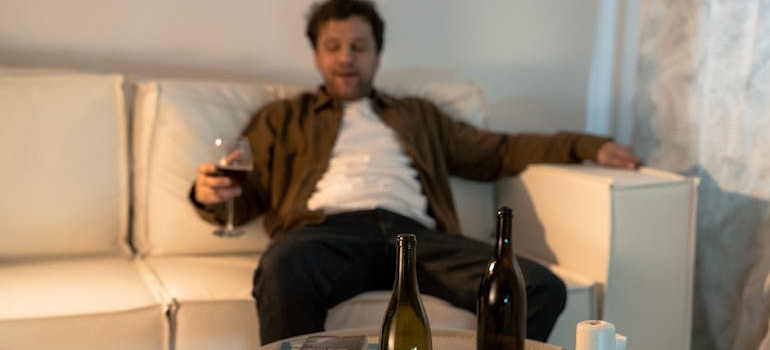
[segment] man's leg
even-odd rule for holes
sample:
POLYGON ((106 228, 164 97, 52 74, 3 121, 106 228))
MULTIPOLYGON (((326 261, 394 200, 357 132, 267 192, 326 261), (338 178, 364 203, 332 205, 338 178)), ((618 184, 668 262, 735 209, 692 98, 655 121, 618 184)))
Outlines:
POLYGON ((378 226, 365 218, 351 215, 345 220, 332 219, 321 225, 313 225, 294 229, 277 238, 262 256, 254 277, 254 293, 259 317, 261 341, 265 344, 289 337, 323 330, 328 308, 355 295, 368 290, 386 290, 392 288, 394 252, 378 232, 378 226))
MULTIPOLYGON (((255 274, 254 294, 259 314, 262 342, 267 343, 288 337, 323 330, 327 309, 359 293, 370 290, 391 290, 395 266, 395 234, 405 232, 417 234, 418 275, 421 292, 436 296, 475 313, 477 295, 481 277, 495 249, 490 245, 457 235, 430 231, 411 220, 382 210, 375 210, 334 216, 322 225, 304 227, 288 232, 274 242, 265 253, 255 274)), ((527 337, 545 341, 565 304, 566 292, 563 283, 547 269, 528 260, 518 258, 527 284, 528 306, 527 337)))
MULTIPOLYGON (((462 236, 430 231, 424 231, 417 234, 418 275, 421 292, 439 297, 457 306, 475 313, 477 296, 481 278, 488 263, 494 254, 494 246, 462 236)), ((562 281, 546 268, 527 259, 517 257, 526 283, 527 301, 527 338, 546 341, 559 315, 564 309, 566 298, 566 289, 562 281)))

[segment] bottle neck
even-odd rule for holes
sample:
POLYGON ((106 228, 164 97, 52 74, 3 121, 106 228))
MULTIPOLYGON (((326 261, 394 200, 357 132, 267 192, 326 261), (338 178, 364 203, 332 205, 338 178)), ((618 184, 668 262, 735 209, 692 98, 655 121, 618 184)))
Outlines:
POLYGON ((509 212, 498 213, 497 243, 496 244, 496 257, 498 261, 511 260, 513 256, 512 239, 512 214, 509 212))
POLYGON ((416 273, 416 256, 415 241, 411 240, 400 240, 398 243, 398 257, 397 264, 396 287, 399 293, 407 293, 418 292, 418 289, 416 273))

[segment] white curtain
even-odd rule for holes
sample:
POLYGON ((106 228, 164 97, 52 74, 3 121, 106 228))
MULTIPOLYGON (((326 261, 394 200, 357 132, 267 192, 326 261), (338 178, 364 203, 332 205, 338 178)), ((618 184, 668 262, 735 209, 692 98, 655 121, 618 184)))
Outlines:
POLYGON ((636 81, 630 145, 652 166, 700 177, 693 321, 692 349, 758 349, 769 350, 768 321, 770 314, 770 126, 770 0, 645 0, 640 10, 639 50, 636 59, 636 81))

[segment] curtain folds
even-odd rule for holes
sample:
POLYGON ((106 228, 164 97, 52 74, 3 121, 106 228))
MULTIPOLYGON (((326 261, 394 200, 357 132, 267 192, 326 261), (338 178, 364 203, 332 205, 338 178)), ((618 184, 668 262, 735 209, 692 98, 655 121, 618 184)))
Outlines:
POLYGON ((649 165, 700 177, 692 349, 770 349, 770 338, 767 334, 770 312, 770 0, 646 0, 642 7, 636 90, 631 145, 649 165))

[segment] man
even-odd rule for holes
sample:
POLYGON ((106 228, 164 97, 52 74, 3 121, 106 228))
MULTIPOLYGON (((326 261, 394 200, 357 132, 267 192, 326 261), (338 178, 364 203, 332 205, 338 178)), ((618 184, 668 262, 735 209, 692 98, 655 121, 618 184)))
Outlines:
MULTIPOLYGON (((640 161, 627 148, 600 137, 567 133, 552 135, 504 135, 477 130, 466 124, 453 121, 429 102, 414 98, 396 98, 377 92, 372 86, 383 46, 384 25, 373 4, 366 0, 329 0, 313 8, 307 24, 307 35, 314 49, 316 66, 325 83, 314 93, 306 93, 292 99, 267 105, 256 114, 244 132, 251 141, 255 160, 253 172, 241 187, 234 186, 227 178, 214 176, 214 164, 201 164, 190 197, 204 219, 223 221, 223 200, 236 197, 236 221, 244 222, 258 215, 265 215, 265 227, 274 240, 262 257, 254 278, 254 295, 257 305, 263 344, 291 336, 323 330, 327 309, 363 291, 392 289, 395 266, 394 235, 405 232, 414 233, 418 240, 418 274, 421 292, 436 296, 474 313, 479 281, 493 251, 492 246, 461 236, 448 182, 449 174, 477 180, 492 180, 500 176, 516 174, 534 162, 577 162, 585 159, 612 166, 636 168, 640 161)), ((565 285, 547 269, 525 259, 519 259, 527 285, 528 304, 527 337, 545 341, 565 304, 565 285)))

